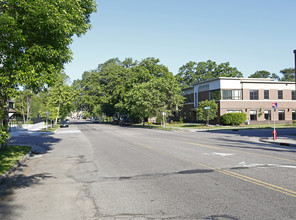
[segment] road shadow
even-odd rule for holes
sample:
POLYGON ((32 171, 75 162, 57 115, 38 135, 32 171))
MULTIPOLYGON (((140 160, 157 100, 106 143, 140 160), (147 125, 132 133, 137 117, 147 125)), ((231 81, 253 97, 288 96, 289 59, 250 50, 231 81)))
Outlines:
POLYGON ((30 146, 34 146, 40 148, 39 153, 46 153, 51 150, 53 149, 55 144, 61 141, 61 139, 54 137, 51 133, 41 132, 38 133, 40 134, 34 135, 23 133, 22 135, 16 136, 12 136, 10 140, 9 138, 8 145, 13 145, 30 146))
MULTIPOLYGON (((16 174, 10 177, 6 180, 4 184, 0 185, 0 219, 15 219, 21 217, 17 215, 18 210, 23 209, 23 206, 21 205, 14 204, 15 199, 14 196, 14 191, 16 190, 25 188, 30 187, 37 184, 42 184, 42 181, 49 178, 56 178, 51 175, 52 174, 46 173, 39 173, 41 174, 36 174, 28 176, 24 176, 23 174, 16 174)), ((25 166, 21 168, 20 167, 20 171, 25 168, 25 166)))

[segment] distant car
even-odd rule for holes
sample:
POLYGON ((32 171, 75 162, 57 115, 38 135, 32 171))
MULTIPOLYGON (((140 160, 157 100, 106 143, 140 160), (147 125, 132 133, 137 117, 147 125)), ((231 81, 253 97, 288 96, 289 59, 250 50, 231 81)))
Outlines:
POLYGON ((69 127, 69 122, 67 121, 61 121, 60 124, 61 129, 63 127, 69 127))
POLYGON ((118 118, 114 118, 111 120, 111 124, 119 125, 120 121, 118 118))
POLYGON ((131 120, 128 118, 122 118, 119 123, 121 125, 131 125, 131 120))
POLYGON ((99 119, 95 119, 97 118, 93 119, 93 123, 99 123, 99 119))

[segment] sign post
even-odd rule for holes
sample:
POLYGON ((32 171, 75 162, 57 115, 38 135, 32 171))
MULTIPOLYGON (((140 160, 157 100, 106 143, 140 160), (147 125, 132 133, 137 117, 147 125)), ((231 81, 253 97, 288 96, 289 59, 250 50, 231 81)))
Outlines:
POLYGON ((275 127, 275 114, 277 106, 277 104, 275 101, 273 104, 272 102, 272 107, 274 110, 273 116, 274 120, 274 124, 273 135, 273 140, 276 140, 277 138, 275 127))
POLYGON ((210 107, 205 107, 204 109, 208 110, 207 111, 207 125, 209 125, 209 111, 210 107))
POLYGON ((162 122, 163 120, 163 125, 165 129, 165 117, 166 113, 164 112, 162 112, 163 118, 162 122))

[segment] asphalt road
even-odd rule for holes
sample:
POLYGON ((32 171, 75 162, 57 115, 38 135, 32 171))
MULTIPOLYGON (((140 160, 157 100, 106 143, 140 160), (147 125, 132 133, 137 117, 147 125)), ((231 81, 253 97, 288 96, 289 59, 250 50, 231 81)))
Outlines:
POLYGON ((33 157, 30 161, 11 177, 0 188, 0 219, 232 219, 296 219, 296 148, 287 147, 259 142, 257 136, 265 136, 265 131, 258 131, 251 135, 248 131, 239 133, 231 132, 193 132, 167 131, 76 122, 71 124, 69 128, 60 129, 53 135, 27 136, 15 137, 11 143, 31 143, 44 147, 47 153, 33 157))

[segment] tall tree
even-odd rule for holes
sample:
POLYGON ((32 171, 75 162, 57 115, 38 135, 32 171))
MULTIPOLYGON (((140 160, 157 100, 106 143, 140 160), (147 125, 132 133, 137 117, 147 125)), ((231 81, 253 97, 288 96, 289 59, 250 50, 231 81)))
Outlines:
POLYGON ((253 74, 248 77, 249 78, 269 78, 271 77, 271 73, 267 71, 263 70, 259 71, 257 71, 253 74))
POLYGON ((284 81, 290 81, 294 82, 295 80, 295 72, 294 68, 286 68, 282 70, 279 72, 283 74, 283 77, 279 80, 284 81))
MULTIPOLYGON (((0 34, 1 38, 0 45, 0 109, 5 110, 8 100, 12 97, 15 90, 19 85, 23 85, 27 88, 33 91, 39 91, 45 85, 53 85, 57 76, 63 68, 63 65, 71 60, 72 54, 69 46, 71 45, 73 35, 82 36, 90 27, 90 16, 96 9, 96 4, 95 0, 37 0, 33 1, 21 0, 10 0, 8 1, 0 1, 0 34)), ((7 125, 7 118, 2 118, 4 125, 7 125)))
POLYGON ((179 69, 179 73, 176 76, 177 80, 180 82, 183 87, 186 87, 196 83, 220 77, 243 77, 243 74, 236 69, 238 68, 232 67, 230 66, 229 62, 223 63, 222 63, 218 65, 214 62, 210 60, 206 61, 208 62, 200 62, 198 63, 190 61, 190 62, 184 65, 179 69))

